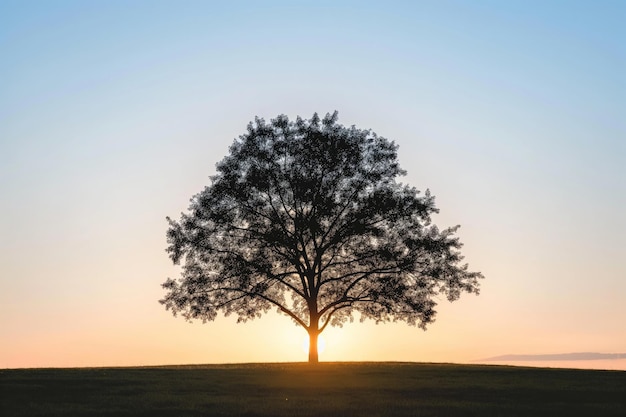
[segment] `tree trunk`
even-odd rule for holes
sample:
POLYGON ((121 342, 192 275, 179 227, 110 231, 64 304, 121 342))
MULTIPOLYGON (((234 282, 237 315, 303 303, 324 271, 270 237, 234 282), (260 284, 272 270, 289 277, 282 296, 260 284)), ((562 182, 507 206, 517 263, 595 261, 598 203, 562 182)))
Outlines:
POLYGON ((318 338, 319 332, 315 331, 309 331, 309 364, 316 364, 319 362, 318 351, 318 338))

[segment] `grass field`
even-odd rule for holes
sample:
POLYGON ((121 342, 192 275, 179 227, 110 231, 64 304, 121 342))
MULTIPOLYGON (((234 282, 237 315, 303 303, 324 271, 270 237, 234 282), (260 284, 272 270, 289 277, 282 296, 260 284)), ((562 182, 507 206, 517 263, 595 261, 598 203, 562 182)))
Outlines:
POLYGON ((0 413, 3 417, 20 416, 560 416, 626 416, 626 372, 435 364, 401 363, 321 363, 314 368, 306 364, 292 363, 288 364, 257 364, 148 367, 144 368, 101 368, 0 370, 0 413))

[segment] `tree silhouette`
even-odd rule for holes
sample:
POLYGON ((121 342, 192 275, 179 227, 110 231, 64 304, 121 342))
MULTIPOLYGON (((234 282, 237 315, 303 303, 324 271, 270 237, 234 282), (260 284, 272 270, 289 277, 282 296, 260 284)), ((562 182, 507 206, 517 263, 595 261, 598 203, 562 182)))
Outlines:
POLYGON ((316 113, 309 121, 298 118, 293 122, 282 114, 268 123, 258 117, 230 147, 230 154, 219 163, 211 184, 192 198, 189 210, 178 222, 168 218, 168 253, 175 264, 184 263, 180 280, 169 279, 162 285, 168 292, 160 302, 176 316, 178 312, 187 319, 214 320, 219 312, 238 315, 238 323, 255 318, 274 308, 288 316, 309 333, 309 362, 318 363, 317 337, 328 325, 341 326, 357 312, 361 320, 372 319, 377 323, 400 320, 424 328, 434 320, 437 294, 444 294, 452 302, 464 291, 478 294, 480 272, 469 272, 459 251, 462 245, 454 234, 458 227, 439 230, 431 221, 431 214, 438 211, 428 190, 422 195, 414 188, 396 182, 396 178, 404 174, 397 161, 397 145, 371 132, 338 124, 336 112, 320 119, 316 113))

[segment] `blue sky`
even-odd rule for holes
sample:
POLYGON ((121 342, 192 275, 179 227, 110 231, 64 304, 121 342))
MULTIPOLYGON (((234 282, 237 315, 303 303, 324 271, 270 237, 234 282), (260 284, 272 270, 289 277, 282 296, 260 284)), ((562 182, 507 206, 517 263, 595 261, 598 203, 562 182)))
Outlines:
POLYGON ((435 221, 443 227, 459 223, 467 262, 486 276, 482 294, 450 304, 441 299, 438 321, 425 333, 404 325, 375 326, 366 323, 328 332, 327 359, 463 361, 509 353, 541 354, 575 351, 626 351, 625 258, 626 206, 626 28, 626 2, 615 1, 276 2, 128 2, 0 1, 0 243, 0 336, 0 366, 73 365, 299 360, 302 352, 293 353, 289 320, 273 315, 249 325, 236 325, 231 318, 200 326, 174 319, 156 302, 163 295, 159 283, 178 273, 164 254, 166 218, 186 209, 189 198, 208 184, 215 166, 254 115, 269 119, 283 113, 291 117, 338 111, 341 123, 370 129, 398 143, 401 164, 409 172, 404 181, 435 194, 441 213, 435 221), (253 352, 247 348, 258 334, 275 331, 290 341, 253 352), (354 353, 354 346, 370 345, 369 350, 354 353), (48 343, 56 349, 37 348, 48 343))

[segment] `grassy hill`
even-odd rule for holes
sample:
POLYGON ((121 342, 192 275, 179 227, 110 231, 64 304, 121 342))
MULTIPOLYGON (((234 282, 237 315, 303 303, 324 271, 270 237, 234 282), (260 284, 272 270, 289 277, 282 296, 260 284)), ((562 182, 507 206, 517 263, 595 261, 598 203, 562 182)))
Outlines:
POLYGON ((397 363, 322 363, 314 367, 301 363, 259 364, 213 365, 121 368, 33 369, 0 370, 0 416, 364 416, 626 416, 626 372, 443 364, 397 363))

